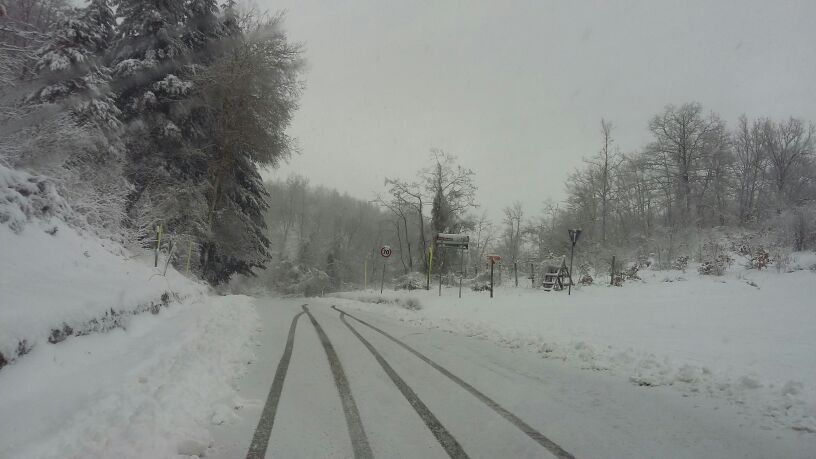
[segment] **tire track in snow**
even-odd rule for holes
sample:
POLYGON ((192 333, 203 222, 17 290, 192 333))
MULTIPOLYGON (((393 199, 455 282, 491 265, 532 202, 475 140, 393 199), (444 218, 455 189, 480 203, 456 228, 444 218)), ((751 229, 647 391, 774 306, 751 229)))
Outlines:
POLYGON ((292 320, 287 339, 285 349, 275 373, 274 379, 259 421, 253 436, 249 450, 246 457, 248 459, 262 459, 265 457, 278 405, 291 358, 297 321, 304 312, 299 312, 292 320))
POLYGON ((340 319, 365 346, 373 355, 386 373, 424 422, 451 458, 462 459, 466 459, 469 457, 455 438, 441 423, 430 410, 421 400, 418 396, 405 382, 387 362, 377 350, 356 330, 351 326, 345 318, 346 313, 339 310, 340 314, 340 319))
POLYGON ((384 336, 414 355, 435 369, 473 395, 532 439, 548 450, 552 454, 561 459, 576 459, 573 455, 566 451, 554 442, 490 398, 463 380, 410 346, 380 329, 350 314, 346 313, 333 305, 332 308, 339 312, 344 323, 351 328, 342 316, 347 315, 359 323, 368 327, 384 336))
POLYGON ((337 389, 339 393, 351 440, 355 458, 373 458, 373 453, 371 449, 361 421, 360 415, 350 389, 350 387, 342 366, 334 348, 325 332, 305 305, 301 306, 308 316, 318 334, 327 356, 337 389))

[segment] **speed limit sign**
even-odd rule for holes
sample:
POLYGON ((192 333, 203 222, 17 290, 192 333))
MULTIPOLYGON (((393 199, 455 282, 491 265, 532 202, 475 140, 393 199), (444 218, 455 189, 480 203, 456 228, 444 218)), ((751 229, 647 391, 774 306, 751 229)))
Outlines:
POLYGON ((391 256, 392 252, 392 250, 390 246, 386 245, 380 248, 380 253, 382 257, 387 258, 391 256))

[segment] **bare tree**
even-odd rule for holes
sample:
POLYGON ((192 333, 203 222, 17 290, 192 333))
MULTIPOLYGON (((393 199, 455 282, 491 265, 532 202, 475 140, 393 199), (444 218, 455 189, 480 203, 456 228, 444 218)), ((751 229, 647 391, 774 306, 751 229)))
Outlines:
POLYGON ((785 122, 776 123, 766 119, 763 128, 764 145, 767 149, 768 158, 772 167, 772 173, 779 199, 783 202, 790 204, 795 202, 797 198, 796 194, 797 190, 793 183, 797 172, 796 167, 804 164, 806 160, 814 154, 814 135, 816 128, 813 124, 806 126, 803 121, 795 118, 790 118, 785 122))
POLYGON ((662 169, 673 185, 677 203, 681 206, 681 220, 685 223, 689 223, 692 216, 694 199, 693 188, 699 181, 703 158, 714 150, 719 149, 725 126, 718 116, 712 114, 707 117, 703 117, 701 104, 688 103, 678 107, 671 105, 667 106, 663 113, 654 117, 649 124, 649 128, 655 139, 647 148, 647 153, 654 157, 654 164, 662 169))
MULTIPOLYGON (((395 206, 403 210, 406 215, 409 210, 416 215, 417 225, 419 232, 419 240, 423 254, 427 253, 428 247, 428 241, 425 235, 425 223, 424 210, 425 202, 421 186, 416 182, 409 182, 397 179, 385 178, 385 184, 391 197, 395 206)), ((427 267, 427 260, 423 255, 423 266, 427 267)), ((403 221, 407 226, 407 219, 403 221)))
POLYGON ((408 218, 408 213, 410 209, 405 201, 392 196, 388 201, 378 194, 374 202, 380 206, 389 210, 399 222, 395 223, 395 227, 400 245, 400 256, 404 265, 406 260, 403 258, 402 243, 402 239, 400 235, 400 222, 402 225, 402 231, 405 235, 405 242, 407 250, 407 255, 408 263, 406 269, 408 271, 413 271, 413 260, 412 247, 409 235, 408 218))
POLYGON ((518 259, 519 250, 521 245, 521 239, 522 233, 521 228, 524 215, 523 207, 520 202, 516 201, 512 206, 503 209, 504 215, 504 222, 508 227, 506 233, 506 239, 507 247, 510 253, 511 261, 516 262, 518 259))

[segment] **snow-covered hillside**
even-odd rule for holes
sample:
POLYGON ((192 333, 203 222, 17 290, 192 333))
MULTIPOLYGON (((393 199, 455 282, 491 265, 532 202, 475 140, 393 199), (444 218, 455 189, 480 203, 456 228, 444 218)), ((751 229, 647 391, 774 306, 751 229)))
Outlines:
POLYGON ((169 267, 165 276, 163 259, 155 269, 150 253, 137 256, 116 243, 102 239, 74 224, 71 210, 48 179, 0 167, 0 397, 0 458, 73 457, 175 457, 179 454, 203 454, 210 442, 207 426, 230 417, 235 382, 252 358, 252 337, 258 320, 250 297, 213 295, 204 283, 189 278, 169 267))
MULTIPOLYGON (((816 309, 813 298, 816 294, 816 273, 806 268, 789 273, 748 270, 739 267, 721 277, 701 276, 695 271, 642 271, 643 281, 631 282, 620 288, 597 285, 573 289, 571 297, 564 292, 547 293, 529 288, 497 288, 494 300, 486 293, 465 292, 460 300, 455 289, 444 289, 440 298, 436 290, 392 293, 366 292, 338 294, 337 304, 392 316, 419 327, 434 328, 490 340, 507 347, 523 349, 585 369, 616 374, 642 387, 671 386, 690 396, 699 393, 725 398, 745 408, 745 414, 800 431, 816 433, 816 309)), ((795 254, 791 267, 808 268, 816 262, 816 256, 810 253, 795 254)))

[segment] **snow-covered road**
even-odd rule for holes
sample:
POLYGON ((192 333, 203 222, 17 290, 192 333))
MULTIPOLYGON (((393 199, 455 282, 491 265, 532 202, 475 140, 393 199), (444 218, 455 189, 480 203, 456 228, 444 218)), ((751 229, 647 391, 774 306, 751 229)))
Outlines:
POLYGON ((416 329, 376 314, 334 307, 331 299, 257 300, 263 331, 258 340, 257 357, 241 384, 238 417, 213 429, 215 441, 207 456, 219 458, 256 457, 310 458, 317 457, 480 457, 679 458, 690 457, 809 458, 816 452, 816 441, 809 435, 757 425, 739 416, 737 406, 703 396, 690 399, 675 391, 659 387, 645 389, 601 372, 587 372, 525 352, 505 349, 485 341, 433 330, 416 329))

